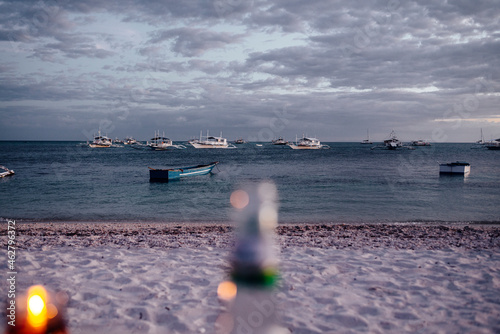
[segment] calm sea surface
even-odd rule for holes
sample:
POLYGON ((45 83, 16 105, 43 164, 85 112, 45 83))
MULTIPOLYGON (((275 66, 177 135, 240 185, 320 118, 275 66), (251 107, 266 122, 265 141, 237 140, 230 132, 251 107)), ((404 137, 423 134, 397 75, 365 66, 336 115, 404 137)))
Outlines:
POLYGON ((188 148, 183 150, 165 151, 136 150, 129 147, 98 149, 83 147, 77 142, 0 142, 0 164, 16 171, 15 175, 0 180, 0 218, 35 220, 71 221, 229 221, 231 216, 229 201, 230 193, 244 184, 264 179, 273 180, 278 187, 280 199, 280 222, 454 222, 500 222, 500 152, 483 149, 472 149, 473 144, 441 144, 402 151, 370 150, 371 145, 352 143, 330 143, 330 150, 297 150, 268 144, 258 147, 253 143, 238 145, 238 149, 212 150, 188 148), (148 166, 156 168, 179 167, 212 162, 221 161, 214 175, 201 176, 170 183, 149 183, 148 166), (471 163, 471 174, 467 177, 439 177, 438 163, 458 160, 471 163))

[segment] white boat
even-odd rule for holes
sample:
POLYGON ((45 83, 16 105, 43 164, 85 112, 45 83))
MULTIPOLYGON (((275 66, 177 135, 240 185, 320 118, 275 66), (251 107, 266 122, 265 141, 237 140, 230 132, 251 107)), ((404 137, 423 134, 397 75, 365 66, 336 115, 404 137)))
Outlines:
POLYGON ((488 143, 488 142, 484 140, 484 138, 482 128, 481 129, 481 135, 480 140, 476 141, 476 144, 480 145, 484 145, 488 143))
POLYGON ((492 150, 500 150, 500 138, 496 139, 486 143, 485 145, 487 149, 492 150))
POLYGON ((174 145, 172 140, 166 137, 165 136, 163 132, 163 136, 160 136, 159 129, 157 132, 156 130, 153 138, 151 138, 151 142, 147 142, 147 146, 154 150, 160 151, 162 150, 177 149, 181 149, 186 147, 182 145, 174 145))
POLYGON ((440 169, 439 168, 440 174, 466 175, 470 173, 470 164, 466 162, 461 162, 457 161, 457 162, 441 164, 439 165, 440 169))
POLYGON ((101 135, 100 131, 99 130, 98 135, 94 135, 94 139, 93 142, 88 144, 90 148, 108 148, 112 146, 112 140, 106 136, 101 135))
POLYGON ((125 145, 132 145, 137 143, 137 142, 134 138, 130 137, 127 137, 124 142, 125 145))
POLYGON ((275 145, 288 145, 289 143, 290 142, 286 141, 281 137, 277 138, 279 139, 272 140, 272 144, 275 145))
POLYGON ((227 139, 222 137, 222 131, 220 136, 219 137, 213 136, 209 136, 208 131, 207 129, 207 135, 205 136, 202 135, 202 132, 200 132, 200 140, 190 141, 190 143, 193 147, 198 149, 201 148, 215 149, 218 148, 222 149, 231 148, 235 148, 237 147, 233 145, 228 143, 227 139))
POLYGON ((402 143, 397 137, 394 130, 392 130, 389 136, 390 138, 386 140, 384 140, 384 144, 387 149, 393 150, 403 147, 403 145, 402 143))
POLYGON ((2 178, 8 176, 13 175, 15 174, 13 170, 9 170, 9 169, 3 166, 0 166, 0 170, 3 170, 3 172, 0 172, 0 177, 2 178))
POLYGON ((430 142, 426 141, 419 139, 421 140, 416 140, 411 142, 411 145, 414 146, 431 146, 430 142))
POLYGON ((372 143, 374 142, 370 141, 369 136, 369 131, 367 128, 367 139, 364 140, 360 143, 363 144, 374 144, 372 143))
POLYGON ((288 146, 289 146, 293 149, 315 149, 330 148, 328 147, 330 146, 321 144, 321 143, 318 138, 306 137, 304 136, 303 138, 299 139, 296 138, 296 142, 294 143, 289 143, 288 146))

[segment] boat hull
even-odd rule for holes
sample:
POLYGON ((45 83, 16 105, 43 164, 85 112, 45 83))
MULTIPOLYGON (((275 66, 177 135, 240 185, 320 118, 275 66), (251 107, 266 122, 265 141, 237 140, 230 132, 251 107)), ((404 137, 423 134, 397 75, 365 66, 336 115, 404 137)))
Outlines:
POLYGON ((288 145, 293 149, 320 149, 323 147, 321 146, 306 146, 290 144, 288 145))
POLYGON ((470 173, 470 165, 468 164, 461 164, 451 163, 449 164, 440 164, 440 174, 459 175, 466 175, 470 173))
POLYGON ((154 169, 150 168, 150 182, 166 182, 183 179, 181 178, 196 176, 209 174, 218 163, 219 162, 214 162, 209 164, 172 169, 154 169))

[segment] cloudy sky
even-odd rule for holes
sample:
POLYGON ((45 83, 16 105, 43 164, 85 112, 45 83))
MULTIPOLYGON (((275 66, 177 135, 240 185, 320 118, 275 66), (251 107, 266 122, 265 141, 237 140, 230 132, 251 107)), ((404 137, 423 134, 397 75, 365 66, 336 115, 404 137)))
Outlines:
POLYGON ((187 140, 208 129, 214 134, 222 133, 229 139, 269 140, 280 135, 290 140, 304 133, 326 141, 361 141, 369 128, 371 140, 384 140, 393 128, 402 140, 425 139, 434 141, 463 142, 479 140, 481 127, 487 139, 500 137, 500 6, 498 2, 478 0, 380 1, 288 0, 177 0, 138 1, 64 0, 0 1, 0 140, 88 140, 99 128, 110 137, 132 136, 142 140, 149 139, 156 129, 175 140, 187 140))

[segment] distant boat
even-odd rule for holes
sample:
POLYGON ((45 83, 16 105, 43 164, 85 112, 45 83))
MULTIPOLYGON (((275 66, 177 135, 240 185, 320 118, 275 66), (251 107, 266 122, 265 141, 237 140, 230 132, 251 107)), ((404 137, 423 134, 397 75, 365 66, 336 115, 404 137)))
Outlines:
POLYGON ((193 147, 198 149, 203 148, 215 149, 216 148, 236 148, 233 144, 228 144, 227 139, 222 137, 222 131, 220 136, 218 137, 213 136, 209 136, 207 130, 207 136, 203 136, 201 131, 200 134, 200 138, 199 140, 191 141, 190 143, 193 147))
POLYGON ((296 139, 296 143, 289 143, 288 146, 289 146, 293 149, 316 149, 329 148, 329 146, 327 145, 322 145, 320 141, 316 138, 308 137, 304 137, 300 139, 296 139))
POLYGON ((411 144, 413 146, 431 146, 430 142, 422 140, 415 140, 417 141, 412 141, 411 144))
POLYGON ((137 142, 134 138, 130 137, 127 137, 124 142, 125 145, 132 145, 137 143, 137 142))
POLYGON ((243 144, 247 143, 244 139, 240 138, 236 140, 233 142, 236 144, 243 144))
POLYGON ((488 142, 484 140, 482 128, 481 129, 481 135, 480 140, 476 141, 476 144, 480 145, 484 145, 488 143, 488 142))
POLYGON ((384 144, 387 149, 392 150, 403 147, 403 145, 402 143, 397 137, 394 130, 392 130, 389 136, 390 138, 386 140, 384 140, 384 144))
POLYGON ((88 144, 90 148, 108 148, 112 146, 112 140, 106 136, 101 135, 101 133, 99 129, 98 135, 94 135, 94 137, 93 142, 88 144))
POLYGON ((461 162, 457 161, 457 162, 442 164, 439 165, 440 169, 439 170, 440 174, 464 175, 466 175, 470 173, 470 164, 466 162, 461 162))
POLYGON ((160 151, 172 149, 181 149, 186 147, 182 145, 174 145, 172 140, 164 136, 164 132, 162 137, 159 134, 159 130, 154 132, 156 133, 155 134, 153 138, 151 138, 151 142, 148 142, 146 145, 152 149, 158 151, 160 151))
POLYGON ((367 128, 367 139, 364 140, 360 143, 363 144, 374 144, 372 143, 374 142, 370 141, 369 136, 369 131, 367 128))
POLYGON ((500 138, 493 140, 489 142, 485 145, 487 149, 492 150, 500 150, 500 138))
POLYGON ((200 165, 187 167, 166 169, 156 169, 149 167, 150 177, 150 182, 167 182, 176 180, 180 180, 182 178, 209 174, 213 169, 219 162, 214 162, 204 165, 200 165))
POLYGON ((2 178, 8 176, 14 175, 16 173, 12 170, 9 170, 9 169, 3 166, 0 166, 0 170, 5 170, 2 172, 0 172, 0 177, 2 178))
POLYGON ((289 143, 290 142, 286 141, 281 137, 277 138, 279 139, 273 140, 272 139, 272 144, 275 145, 288 145, 289 143))

